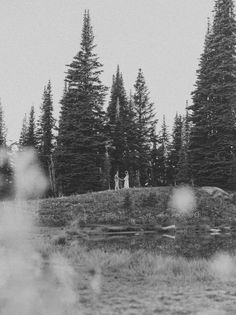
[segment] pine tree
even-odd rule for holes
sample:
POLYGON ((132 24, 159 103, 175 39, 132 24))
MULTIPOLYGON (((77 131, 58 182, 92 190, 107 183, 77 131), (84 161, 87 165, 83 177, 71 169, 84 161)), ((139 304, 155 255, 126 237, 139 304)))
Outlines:
POLYGON ((189 116, 187 111, 186 115, 183 119, 181 133, 181 145, 179 153, 179 158, 177 166, 176 181, 179 183, 186 183, 190 184, 192 180, 190 167, 189 160, 189 149, 190 131, 189 116))
POLYGON ((182 144, 182 134, 183 120, 182 116, 176 113, 175 120, 174 118, 174 123, 172 135, 172 141, 170 147, 170 152, 169 163, 170 161, 169 170, 169 177, 171 181, 175 186, 176 182, 176 178, 178 171, 178 165, 180 157, 180 152, 182 144))
POLYGON ((19 143, 21 147, 25 147, 27 144, 28 130, 28 126, 27 115, 25 114, 23 119, 21 132, 20 134, 19 143))
POLYGON ((94 52, 94 39, 93 30, 91 25, 89 12, 85 11, 83 22, 82 37, 80 50, 69 66, 66 78, 68 85, 61 102, 62 105, 59 124, 59 132, 57 142, 57 181, 64 194, 88 192, 101 189, 102 185, 102 166, 104 162, 105 148, 104 125, 103 127, 104 117, 103 106, 107 88, 101 83, 100 76, 103 72, 102 65, 98 60, 97 56, 94 52))
POLYGON ((149 181, 150 175, 150 165, 151 143, 151 137, 155 129, 157 121, 155 118, 154 108, 154 104, 149 100, 149 92, 141 69, 139 69, 137 78, 134 87, 135 91, 134 92, 133 99, 135 116, 136 130, 136 141, 137 147, 136 147, 138 158, 137 165, 138 163, 138 169, 140 176, 140 180, 142 187, 149 181))
POLYGON ((213 57, 211 60, 212 69, 214 69, 212 76, 212 94, 213 100, 211 104, 213 114, 212 121, 212 133, 211 137, 214 165, 212 169, 211 183, 213 176, 215 184, 221 187, 228 187, 231 176, 231 167, 234 162, 234 155, 236 148, 236 127, 235 112, 236 90, 236 26, 234 10, 234 5, 232 0, 217 0, 215 7, 215 16, 213 26, 213 38, 212 43, 213 57))
POLYGON ((110 177, 111 171, 111 165, 110 156, 108 150, 108 144, 106 147, 105 157, 102 171, 103 177, 103 187, 101 187, 105 190, 109 190, 111 186, 110 187, 111 179, 111 175, 110 177))
POLYGON ((127 111, 128 105, 127 97, 124 85, 123 77, 118 64, 116 72, 116 75, 113 75, 112 79, 112 83, 110 99, 109 104, 107 110, 107 114, 109 122, 109 127, 115 125, 118 121, 123 119, 127 111))
POLYGON ((208 19, 208 25, 207 32, 205 37, 204 50, 201 56, 200 61, 199 68, 197 72, 197 80, 195 86, 195 90, 192 94, 193 98, 193 105, 188 107, 191 112, 190 119, 192 126, 190 136, 190 143, 189 147, 190 153, 190 160, 194 183, 198 185, 203 185, 207 184, 206 175, 209 169, 209 162, 208 157, 211 150, 209 140, 209 136, 211 132, 210 122, 211 120, 211 115, 209 107, 210 99, 209 92, 211 87, 210 72, 211 74, 210 61, 212 53, 211 51, 210 44, 212 40, 212 33, 211 26, 208 19))
POLYGON ((134 119, 134 115, 135 115, 133 107, 133 98, 131 93, 127 99, 127 108, 125 108, 125 112, 123 117, 122 122, 124 133, 124 143, 123 162, 124 168, 121 174, 125 176, 125 172, 128 171, 129 173, 129 183, 131 187, 134 186, 135 181, 136 177, 135 178, 137 165, 136 154, 137 154, 136 147, 135 136, 136 138, 136 127, 134 119))
POLYGON ((113 76, 110 100, 107 110, 107 136, 110 142, 109 151, 111 163, 111 172, 110 176, 111 180, 111 187, 114 187, 114 175, 118 170, 120 176, 124 176, 126 169, 130 174, 130 178, 132 182, 134 171, 134 149, 135 143, 133 142, 135 129, 134 126, 134 116, 132 98, 128 101, 125 90, 124 86, 123 77, 118 65, 117 69, 116 76, 113 76))
MULTIPOLYGON (((8 159, 5 158, 5 154, 6 154, 3 150, 0 154, 0 179, 1 177, 0 186, 0 199, 4 199, 9 197, 11 196, 13 191, 12 178, 12 169, 8 159)), ((4 118, 4 114, 2 105, 0 99, 0 149, 6 149, 6 128, 4 118)))
POLYGON ((50 80, 47 85, 44 89, 43 96, 43 102, 41 106, 41 112, 38 124, 37 136, 38 140, 38 150, 41 163, 43 168, 47 175, 49 175, 49 171, 51 163, 52 154, 54 146, 54 135, 53 133, 55 129, 55 120, 53 116, 53 106, 51 86, 50 80))
POLYGON ((236 29, 233 0, 217 0, 215 3, 215 13, 212 28, 208 33, 203 54, 201 60, 196 89, 193 95, 193 106, 190 107, 193 111, 191 119, 193 124, 190 146, 191 160, 191 168, 193 168, 193 172, 195 183, 202 185, 216 185, 220 187, 227 187, 231 176, 231 167, 234 162, 234 155, 236 146, 235 117, 236 83, 236 29))
POLYGON ((168 127, 167 127, 165 119, 165 116, 163 116, 163 121, 159 138, 159 140, 160 145, 157 149, 157 171, 156 169, 157 175, 157 179, 158 185, 166 185, 169 181, 168 175, 169 161, 169 153, 170 147, 168 127))
POLYGON ((52 99, 51 82, 49 81, 47 86, 45 87, 43 95, 43 102, 41 108, 41 113, 39 121, 39 153, 45 156, 49 156, 52 153, 54 145, 53 143, 54 139, 54 135, 53 132, 55 128, 55 120, 53 116, 53 103, 52 99))
POLYGON ((59 194, 68 194, 73 192, 76 186, 73 187, 72 178, 73 167, 72 162, 76 155, 75 150, 73 153, 73 146, 75 134, 77 132, 73 118, 74 105, 75 101, 73 98, 71 89, 70 91, 66 83, 65 84, 64 93, 61 102, 61 107, 57 141, 57 145, 55 153, 56 161, 56 173, 57 189, 59 194))
POLYGON ((32 148, 36 149, 38 143, 36 133, 36 128, 35 113, 34 106, 32 106, 30 112, 28 122, 29 120, 28 126, 27 137, 26 146, 32 147, 32 148))
POLYGON ((53 194, 54 196, 56 193, 55 188, 54 163, 52 154, 54 147, 54 140, 55 120, 53 116, 53 105, 52 94, 51 83, 49 80, 48 85, 44 87, 43 97, 43 101, 40 109, 41 111, 40 116, 38 122, 37 134, 38 146, 38 150, 40 162, 45 174, 50 180, 50 188, 47 193, 49 195, 53 194))
POLYGON ((6 132, 7 134, 4 118, 4 114, 1 102, 1 99, 0 102, 0 146, 6 146, 6 132))
POLYGON ((158 138, 156 134, 156 130, 153 130, 153 132, 151 136, 151 141, 152 145, 151 150, 151 185, 154 186, 158 186, 159 184, 159 157, 158 142, 158 138))

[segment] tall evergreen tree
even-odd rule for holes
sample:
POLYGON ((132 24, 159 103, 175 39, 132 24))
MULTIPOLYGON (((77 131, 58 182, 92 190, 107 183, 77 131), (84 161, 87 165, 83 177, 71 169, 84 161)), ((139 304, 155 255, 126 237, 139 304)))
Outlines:
POLYGON ((20 132, 19 144, 23 147, 27 145, 28 130, 28 126, 27 115, 25 114, 23 119, 21 133, 20 132))
POLYGON ((0 146, 5 146, 6 144, 6 132, 7 134, 4 118, 4 114, 2 105, 1 103, 1 99, 0 102, 0 146))
POLYGON ((28 125, 27 140, 26 145, 28 146, 36 149, 38 144, 36 132, 36 126, 35 115, 35 111, 34 106, 32 106, 30 112, 28 121, 29 121, 28 125))
POLYGON ((124 164, 125 168, 129 173, 129 183, 131 187, 134 186, 138 186, 140 182, 139 170, 138 163, 138 159, 137 140, 137 127, 135 119, 135 117, 134 102, 132 93, 130 91, 130 94, 127 100, 128 100, 128 106, 123 120, 124 126, 125 143, 124 160, 124 164))
POLYGON ((127 97, 124 85, 123 77, 118 64, 116 72, 116 75, 113 75, 112 79, 112 83, 110 99, 109 104, 107 109, 107 113, 109 125, 109 127, 115 125, 118 121, 123 119, 127 111, 128 105, 127 97))
MULTIPOLYGON (((117 171, 119 171, 120 176, 124 176, 126 170, 133 175, 134 171, 133 160, 134 162, 134 149, 135 143, 133 142, 135 130, 134 125, 134 116, 132 99, 128 100, 124 86, 123 77, 118 65, 115 77, 113 76, 111 91, 110 100, 107 110, 107 135, 110 142, 109 151, 111 163, 111 172, 110 176, 111 180, 111 187, 114 187, 114 176, 117 171)), ((133 177, 134 176, 130 176, 131 182, 133 177)))
POLYGON ((89 12, 85 11, 83 22, 82 37, 80 50, 69 66, 66 78, 68 85, 61 102, 62 103, 59 125, 59 130, 57 142, 57 180, 62 192, 66 194, 75 193, 81 193, 101 189, 102 185, 102 166, 104 162, 105 148, 104 125, 103 127, 104 117, 103 106, 107 88, 102 83, 100 77, 103 71, 97 56, 94 52, 94 37, 89 12))
POLYGON ((136 147, 138 158, 137 164, 140 177, 140 182, 143 187, 149 180, 150 178, 150 165, 151 143, 151 138, 155 129, 157 121, 155 118, 154 108, 154 104, 150 101, 149 96, 149 92, 141 69, 139 69, 137 78, 134 87, 134 92, 133 99, 135 116, 136 130, 136 147))
POLYGON ((154 186, 158 186, 159 184, 159 158, 158 141, 158 137, 156 133, 156 130, 153 130, 153 132, 151 136, 151 141, 152 145, 151 150, 151 157, 150 161, 151 167, 151 185, 154 186))
POLYGON ((55 120, 53 116, 53 105, 51 84, 49 80, 48 85, 44 87, 43 97, 43 101, 40 109, 41 111, 40 116, 38 122, 37 134, 38 146, 38 151, 41 164, 42 168, 43 168, 46 175, 50 180, 50 188, 47 194, 51 194, 56 195, 55 186, 54 163, 52 154, 54 147, 54 142, 55 120))
POLYGON ((177 113, 174 120, 174 123, 172 135, 172 141, 170 147, 170 152, 169 163, 170 161, 169 170, 169 176, 171 181, 175 186, 176 182, 176 178, 178 171, 178 165, 180 157, 180 152, 182 144, 182 134, 183 120, 182 116, 177 113))
POLYGON ((103 178, 103 189, 106 190, 110 189, 111 185, 111 167, 110 156, 108 151, 108 147, 109 147, 107 144, 106 148, 105 157, 103 166, 102 170, 103 178))
MULTIPOLYGON (((0 175, 1 179, 0 184, 0 199, 2 199, 7 198, 11 196, 13 191, 12 178, 12 169, 8 159, 4 158, 5 153, 2 152, 0 156, 0 175)), ((6 128, 4 118, 4 114, 2 105, 0 99, 0 149, 5 148, 6 148, 6 128)))
POLYGON ((211 26, 208 19, 208 25, 207 32, 205 37, 204 50, 201 56, 200 61, 199 68, 197 72, 197 80, 195 86, 195 90, 192 94, 193 98, 193 105, 188 107, 191 112, 190 119, 192 123, 190 138, 190 143, 189 147, 190 153, 190 160, 194 183, 198 185, 203 185, 207 184, 206 178, 209 168, 209 163, 208 157, 211 150, 211 146, 209 149, 209 136, 211 132, 210 122, 212 116, 209 109, 210 95, 209 91, 211 86, 210 74, 211 70, 210 66, 211 52, 210 44, 212 40, 212 33, 211 26))
POLYGON ((212 29, 208 34, 203 55, 202 55, 196 88, 193 95, 193 106, 190 107, 193 111, 191 119, 193 124, 190 146, 191 160, 191 167, 193 167, 193 172, 195 183, 203 185, 216 185, 222 187, 228 187, 231 175, 232 163, 234 163, 234 155, 236 146, 235 117, 236 85, 236 28, 234 10, 234 5, 232 0, 217 0, 215 3, 215 14, 212 29), (203 141, 200 141, 201 137, 203 141))
POLYGON ((54 136, 53 132, 55 128, 55 120, 53 116, 53 102, 52 97, 51 82, 49 81, 47 85, 44 89, 43 96, 43 102, 41 108, 41 114, 39 120, 38 133, 39 139, 38 137, 39 145, 39 154, 43 155, 44 156, 48 156, 52 153, 54 145, 54 136))
POLYGON ((158 185, 166 185, 169 181, 168 175, 169 161, 170 140, 170 137, 167 125, 166 126, 165 116, 163 116, 163 120, 161 128, 160 136, 159 137, 159 142, 160 144, 157 150, 157 165, 158 169, 156 171, 157 175, 157 179, 158 185))
POLYGON ((188 184, 192 183, 192 179, 191 174, 189 159, 189 151, 190 131, 190 127, 188 111, 186 111, 186 115, 183 119, 181 131, 181 145, 179 153, 179 158, 178 162, 177 167, 176 179, 178 183, 188 183, 188 184))
POLYGON ((37 134, 38 146, 38 151, 41 163, 44 170, 47 176, 51 175, 50 174, 51 165, 53 148, 54 148, 54 136, 55 124, 55 120, 53 116, 53 104, 52 97, 51 82, 49 81, 47 85, 44 89, 43 96, 43 101, 41 107, 41 111, 40 116, 38 122, 37 134))

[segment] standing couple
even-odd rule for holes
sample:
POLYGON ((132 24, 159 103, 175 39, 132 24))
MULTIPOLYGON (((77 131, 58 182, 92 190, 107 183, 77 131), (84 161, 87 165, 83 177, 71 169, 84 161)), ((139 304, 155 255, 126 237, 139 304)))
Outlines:
POLYGON ((123 188, 127 188, 125 189, 129 188, 129 175, 128 171, 125 171, 125 176, 122 180, 122 178, 119 178, 119 172, 117 171, 114 177, 115 185, 115 190, 119 190, 120 188, 120 181, 124 181, 124 185, 123 188))

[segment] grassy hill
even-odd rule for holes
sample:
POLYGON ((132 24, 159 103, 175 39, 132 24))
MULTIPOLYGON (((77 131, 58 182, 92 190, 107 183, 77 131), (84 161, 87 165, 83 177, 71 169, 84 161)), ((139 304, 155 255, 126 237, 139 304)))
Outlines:
POLYGON ((220 197, 214 198, 204 191, 199 188, 194 188, 194 192, 196 196, 196 206, 194 210, 186 215, 180 214, 170 207, 169 202, 173 191, 173 187, 154 187, 150 188, 136 188, 117 191, 106 191, 66 197, 45 199, 40 201, 40 208, 39 212, 41 224, 47 226, 67 226, 74 222, 80 226, 92 224, 126 224, 135 225, 139 224, 146 225, 162 225, 179 224, 212 225, 210 226, 234 224, 236 221, 236 206, 234 202, 220 197))

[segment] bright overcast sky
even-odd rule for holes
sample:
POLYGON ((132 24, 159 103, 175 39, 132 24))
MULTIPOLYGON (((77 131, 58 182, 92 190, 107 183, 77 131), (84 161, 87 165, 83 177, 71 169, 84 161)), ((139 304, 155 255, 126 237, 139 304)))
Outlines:
POLYGON ((80 47, 82 22, 84 10, 89 8, 97 46, 96 51, 101 61, 104 65, 103 83, 110 87, 112 78, 118 63, 122 72, 127 92, 132 89, 138 72, 138 68, 142 67, 150 93, 151 98, 155 105, 160 124, 164 113, 170 126, 176 112, 183 113, 186 100, 191 100, 190 94, 193 88, 200 55, 202 51, 208 15, 210 17, 214 4, 214 0, 70 0, 0 0, 0 94, 8 128, 8 140, 18 140, 24 114, 29 112, 31 105, 35 105, 36 109, 40 106, 44 87, 50 78, 52 83, 54 107, 57 118, 60 108, 59 102, 63 91, 66 64, 70 63, 80 47))

